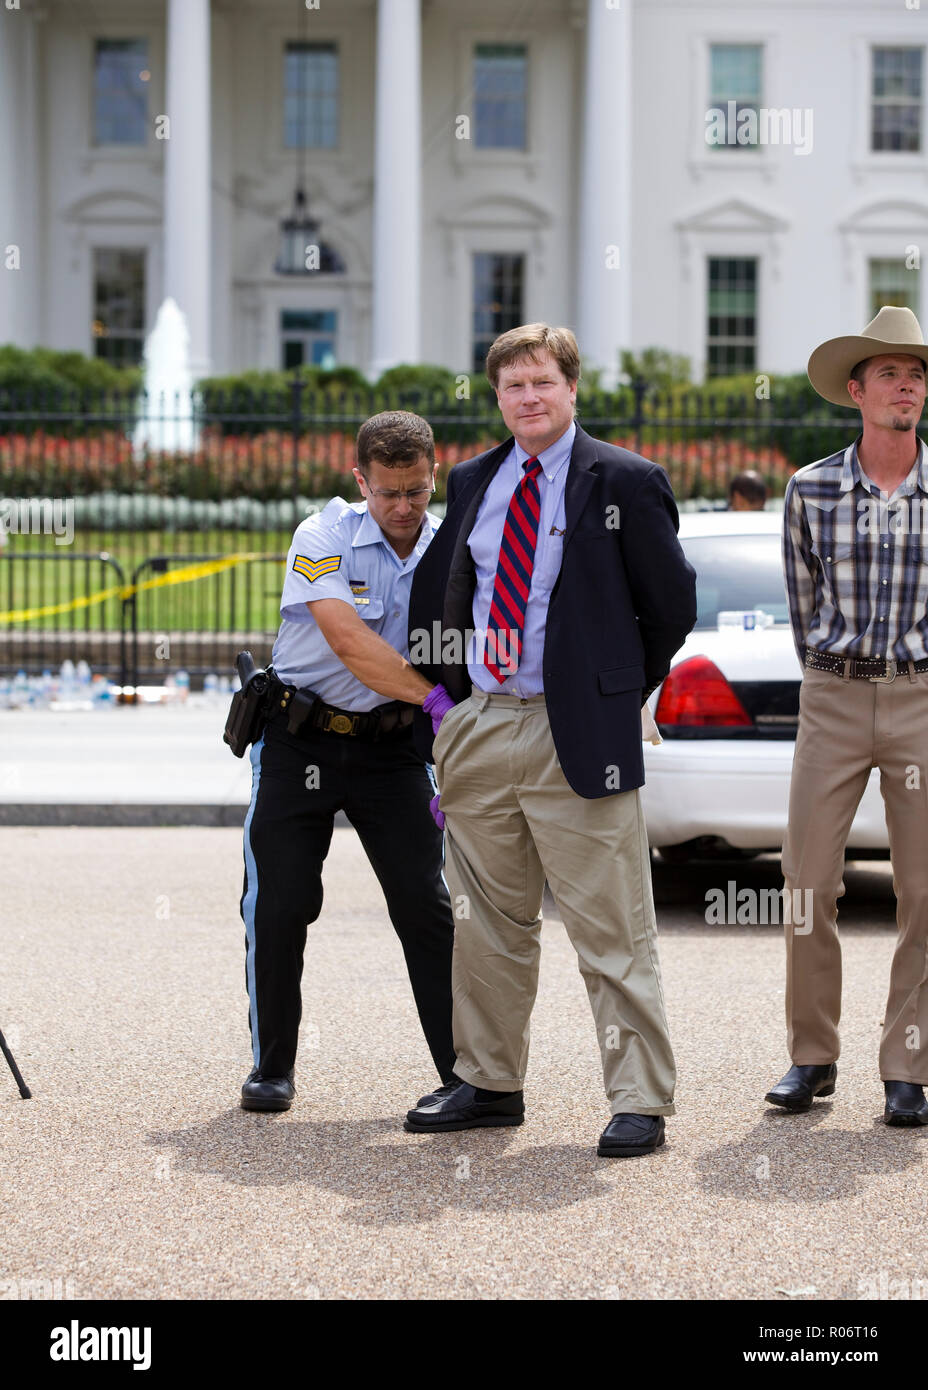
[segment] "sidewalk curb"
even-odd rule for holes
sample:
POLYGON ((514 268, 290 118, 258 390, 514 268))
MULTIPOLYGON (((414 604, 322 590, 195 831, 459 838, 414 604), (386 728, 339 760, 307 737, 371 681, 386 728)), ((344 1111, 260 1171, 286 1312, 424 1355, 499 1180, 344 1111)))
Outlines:
MULTIPOLYGON (((169 827, 202 826, 222 828, 243 827, 247 808, 244 804, 154 804, 134 803, 112 804, 22 804, 0 803, 0 827, 7 826, 84 826, 169 827)), ((335 815, 335 827, 348 828, 350 823, 344 813, 340 811, 335 815)))

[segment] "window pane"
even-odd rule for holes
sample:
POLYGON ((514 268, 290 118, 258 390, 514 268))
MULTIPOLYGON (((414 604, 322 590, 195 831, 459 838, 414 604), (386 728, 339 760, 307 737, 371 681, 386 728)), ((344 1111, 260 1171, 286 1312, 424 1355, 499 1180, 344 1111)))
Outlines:
POLYGON ((336 366, 337 320, 337 310, 304 310, 280 310, 281 366, 287 369, 307 363, 328 367, 336 366))
POLYGON ((474 371, 482 372, 487 351, 496 337, 524 321, 523 306, 524 256, 519 254, 476 253, 473 258, 473 299, 472 358, 474 371))
POLYGON ((710 148, 735 150, 757 148, 756 144, 739 144, 736 137, 738 117, 743 109, 757 110, 761 103, 762 63, 763 46, 751 44, 739 45, 715 44, 710 46, 710 106, 723 112, 718 140, 711 143, 710 148), (734 102, 734 129, 729 136, 729 102, 734 102), (733 143, 727 144, 730 137, 733 143))
POLYGON ((753 258, 709 258, 707 320, 707 371, 710 376, 728 375, 754 370, 756 365, 757 311, 757 261, 753 258))
POLYGON ((776 623, 786 624, 789 620, 779 536, 775 534, 733 535, 724 538, 714 537, 685 538, 682 543, 687 558, 696 571, 697 597, 697 630, 717 627, 719 611, 760 608, 773 616, 776 623))
POLYGON ((145 251, 138 249, 96 248, 93 253, 94 273, 94 319, 92 327, 95 355, 119 364, 136 364, 141 361, 144 347, 145 301, 145 251))
POLYGON ((289 42, 285 45, 284 64, 284 144, 286 148, 336 148, 338 143, 338 52, 335 43, 311 43, 289 42))
POLYGON ((871 259, 869 263, 870 293, 870 318, 875 317, 880 307, 887 305, 910 308, 916 315, 919 311, 919 272, 915 269, 907 269, 904 261, 889 259, 871 259))
POLYGON ((146 145, 148 136, 148 109, 147 80, 141 76, 148 71, 148 46, 146 40, 113 40, 97 39, 95 46, 94 92, 94 140, 96 144, 146 145))
POLYGON ((477 45, 475 49, 474 72, 474 103, 475 143, 478 148, 504 148, 525 149, 527 69, 527 53, 524 45, 477 45))
POLYGON ((907 48, 873 47, 872 59, 871 148, 876 151, 920 152, 922 145, 922 84, 923 50, 917 47, 907 48))

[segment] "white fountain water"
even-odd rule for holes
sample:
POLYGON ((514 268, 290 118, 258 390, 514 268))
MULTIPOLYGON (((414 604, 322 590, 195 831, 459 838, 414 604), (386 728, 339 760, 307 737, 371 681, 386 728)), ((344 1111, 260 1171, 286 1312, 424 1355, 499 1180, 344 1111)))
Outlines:
POLYGON ((168 297, 160 306, 154 328, 146 340, 144 352, 146 401, 140 411, 133 442, 136 458, 148 451, 188 452, 196 449, 198 432, 193 421, 192 378, 189 361, 189 333, 184 315, 173 298, 168 297))

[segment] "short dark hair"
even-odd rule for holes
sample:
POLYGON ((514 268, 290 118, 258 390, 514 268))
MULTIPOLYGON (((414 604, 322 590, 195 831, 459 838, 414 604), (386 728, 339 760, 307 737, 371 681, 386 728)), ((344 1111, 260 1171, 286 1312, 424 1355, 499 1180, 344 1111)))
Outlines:
POLYGON ((752 469, 740 473, 731 479, 729 486, 729 500, 737 492, 750 503, 763 505, 767 497, 767 487, 761 475, 752 469))
POLYGON ((851 379, 855 380, 862 388, 864 385, 867 367, 872 358, 865 358, 858 362, 852 369, 849 375, 851 379))
POLYGON ((366 477, 372 460, 388 468, 408 467, 424 455, 431 465, 435 462, 434 434, 429 423, 419 415, 408 411, 395 410, 381 412, 369 418, 359 429, 356 442, 357 461, 360 472, 366 477))

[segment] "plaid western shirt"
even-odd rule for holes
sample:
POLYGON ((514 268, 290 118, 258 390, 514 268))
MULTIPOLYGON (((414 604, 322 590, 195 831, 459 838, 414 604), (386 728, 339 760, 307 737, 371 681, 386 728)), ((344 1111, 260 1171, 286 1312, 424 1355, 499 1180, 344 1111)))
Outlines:
POLYGON ((903 663, 928 658, 928 446, 919 440, 919 458, 897 490, 888 498, 862 473, 857 455, 858 438, 850 447, 800 469, 790 480, 785 495, 783 544, 785 572, 791 625, 801 662, 807 647, 848 657, 893 659, 903 663))

